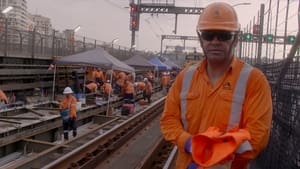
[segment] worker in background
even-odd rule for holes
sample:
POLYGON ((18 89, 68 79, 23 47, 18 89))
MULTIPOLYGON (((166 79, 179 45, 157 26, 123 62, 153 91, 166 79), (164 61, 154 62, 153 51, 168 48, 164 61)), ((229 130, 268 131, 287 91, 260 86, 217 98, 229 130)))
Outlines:
POLYGON ((108 80, 102 85, 102 89, 104 96, 104 97, 107 101, 110 95, 111 96, 113 91, 112 88, 112 84, 111 86, 110 80, 108 80))
POLYGON ((239 40, 240 25, 238 21, 237 15, 233 7, 226 3, 219 2, 209 4, 200 15, 197 27, 197 32, 205 57, 200 63, 186 68, 177 76, 168 93, 160 123, 163 135, 167 141, 170 141, 176 145, 178 149, 176 165, 176 169, 216 168, 237 169, 246 169, 251 161, 265 148, 268 142, 271 125, 272 111, 272 102, 270 86, 264 74, 258 69, 251 66, 234 56, 235 48, 239 40), (228 135, 232 135, 234 139, 219 141, 217 140, 228 135), (206 142, 203 138, 207 138, 206 140, 216 140, 216 142, 206 142), (234 137, 235 133, 242 137, 234 137), (221 155, 228 155, 226 158, 221 155), (201 147, 197 149, 192 149, 196 147, 201 147))
POLYGON ((127 76, 126 75, 124 72, 120 71, 119 73, 118 71, 116 78, 116 82, 115 89, 114 89, 117 94, 119 94, 123 89, 124 84, 127 76))
POLYGON ((100 69, 102 68, 96 68, 95 75, 95 82, 100 84, 103 83, 104 83, 104 74, 102 70, 100 69))
POLYGON ((96 68, 92 67, 88 67, 86 73, 86 83, 95 82, 95 76, 97 71, 96 68))
POLYGON ((126 77, 126 79, 132 83, 133 83, 135 78, 133 74, 132 73, 128 73, 126 77))
POLYGON ((86 92, 87 93, 93 93, 97 92, 98 89, 100 89, 100 84, 95 82, 91 82, 89 83, 85 86, 86 92))
POLYGON ((145 101, 146 99, 148 103, 151 103, 152 89, 153 91, 152 86, 152 85, 150 81, 146 78, 143 79, 145 80, 143 80, 145 84, 145 87, 143 93, 143 98, 145 101))
POLYGON ((0 89, 0 100, 2 104, 7 104, 8 103, 8 99, 5 93, 0 89))
POLYGON ((150 71, 146 73, 145 78, 147 78, 150 83, 154 84, 154 81, 155 77, 153 72, 151 71, 150 71))
POLYGON ((134 85, 136 93, 144 91, 145 87, 145 83, 142 81, 137 81, 139 82, 135 82, 134 85))
POLYGON ((63 92, 64 96, 61 102, 59 107, 60 111, 63 121, 63 126, 64 140, 68 140, 69 138, 68 136, 69 126, 73 132, 73 137, 76 137, 77 133, 76 118, 77 118, 76 111, 76 102, 77 104, 76 98, 72 95, 73 93, 72 89, 70 87, 66 87, 63 92))
POLYGON ((161 86, 164 93, 166 94, 168 91, 170 80, 170 76, 168 72, 163 72, 161 78, 161 86))
POLYGON ((123 89, 124 102, 127 103, 134 103, 134 92, 135 92, 133 83, 127 79, 125 79, 123 89))

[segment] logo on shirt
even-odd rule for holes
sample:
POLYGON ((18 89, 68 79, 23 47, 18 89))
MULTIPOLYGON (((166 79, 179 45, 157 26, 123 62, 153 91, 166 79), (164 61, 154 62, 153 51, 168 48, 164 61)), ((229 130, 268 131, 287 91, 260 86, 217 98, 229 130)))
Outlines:
POLYGON ((223 89, 227 90, 231 90, 231 86, 230 82, 225 82, 223 85, 223 89))

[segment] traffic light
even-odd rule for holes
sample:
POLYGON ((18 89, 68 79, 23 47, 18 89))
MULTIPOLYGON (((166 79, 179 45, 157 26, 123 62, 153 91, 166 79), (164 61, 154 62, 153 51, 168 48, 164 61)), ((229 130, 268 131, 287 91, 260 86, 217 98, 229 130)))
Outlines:
POLYGON ((243 36, 243 40, 246 41, 251 41, 253 39, 253 35, 250 33, 244 33, 243 36))
POLYGON ((264 38, 264 42, 271 43, 269 42, 273 42, 274 38, 275 37, 271 34, 268 34, 264 35, 264 36, 263 40, 264 38))
POLYGON ((260 25, 256 24, 254 24, 253 27, 253 34, 255 35, 259 35, 260 29, 260 25))
POLYGON ((292 35, 288 36, 287 35, 286 41, 288 44, 292 44, 295 43, 296 37, 292 35))
POLYGON ((139 17, 138 6, 135 4, 134 3, 130 3, 130 30, 133 31, 138 31, 139 29, 139 17))

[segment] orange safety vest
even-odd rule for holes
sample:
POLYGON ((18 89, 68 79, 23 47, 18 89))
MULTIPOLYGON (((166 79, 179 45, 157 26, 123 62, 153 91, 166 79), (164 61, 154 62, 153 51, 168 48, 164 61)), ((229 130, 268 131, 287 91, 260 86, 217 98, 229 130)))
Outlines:
POLYGON ((86 85, 86 86, 90 91, 95 92, 96 92, 97 88, 97 84, 93 82, 86 85))
POLYGON ((6 103, 8 103, 8 101, 7 97, 4 92, 0 89, 0 99, 1 103, 3 101, 6 103))
POLYGON ((135 82, 137 83, 136 87, 136 91, 141 91, 145 89, 145 83, 143 82, 135 82))
POLYGON ((103 90, 105 94, 112 94, 112 87, 110 83, 105 82, 103 86, 103 90))
MULTIPOLYGON (((203 150, 203 154, 200 153, 196 154, 192 153, 193 159, 197 159, 198 164, 202 167, 211 167, 208 169, 217 169, 220 168, 219 162, 228 156, 228 155, 233 153, 241 144, 240 153, 247 151, 252 150, 252 148, 248 140, 250 140, 250 136, 249 132, 244 135, 236 140, 230 141, 225 144, 221 144, 219 143, 221 139, 221 133, 219 138, 215 134, 218 132, 209 130, 208 133, 201 134, 197 137, 191 141, 193 145, 199 145, 204 144, 201 146, 194 146, 192 150, 196 151, 195 147, 200 149, 198 150, 203 150), (204 135, 208 135, 206 139, 200 140, 198 139, 206 136, 204 135), (210 151, 210 156, 208 157, 206 152, 210 151), (207 150, 203 145, 210 146, 207 150), (227 146, 227 149, 223 148, 227 146), (221 147, 223 149, 217 149, 221 147), (214 168, 213 165, 217 166, 214 168), (208 134, 212 134, 211 136, 208 134)), ((251 71, 252 71, 253 67, 245 63, 242 68, 233 94, 233 98, 238 98, 239 102, 237 103, 233 102, 231 109, 230 117, 227 129, 228 130, 239 126, 241 116, 242 108, 242 104, 244 100, 246 89, 247 82, 251 71)), ((189 67, 183 78, 182 90, 180 95, 181 99, 181 112, 182 122, 186 128, 186 119, 185 121, 186 113, 186 101, 187 101, 186 97, 188 90, 190 86, 190 82, 197 67, 198 67, 198 63, 189 67)), ((231 164, 222 164, 225 166, 231 166, 231 164)))
POLYGON ((134 92, 134 87, 133 83, 129 82, 131 81, 126 81, 125 84, 124 89, 124 93, 129 94, 133 94, 134 92))
POLYGON ((72 118, 77 117, 76 112, 76 105, 77 101, 75 97, 71 95, 70 97, 63 97, 63 98, 60 104, 59 109, 61 110, 68 109, 69 111, 69 117, 72 118))
MULTIPOLYGON (((219 127, 223 133, 230 129, 237 124, 251 133, 251 145, 254 151, 247 151, 247 153, 236 154, 231 168, 238 169, 239 166, 244 169, 245 165, 259 153, 267 145, 270 130, 272 113, 272 107, 270 87, 267 80, 262 72, 249 66, 253 70, 247 70, 252 73, 248 81, 241 83, 238 82, 240 77, 248 77, 242 73, 246 65, 240 60, 235 58, 232 62, 229 68, 215 86, 210 86, 206 70, 206 60, 202 61, 200 66, 195 65, 182 71, 177 77, 170 90, 167 96, 163 113, 161 119, 161 130, 166 140, 171 141, 178 146, 176 169, 185 168, 192 160, 191 156, 184 151, 184 146, 188 138, 194 135, 204 133, 210 126, 219 127), (238 95, 234 94, 237 89, 244 89, 248 92, 240 91, 240 93, 247 93, 247 95, 238 95), (241 109, 235 109, 236 105, 242 105, 241 109), (247 101, 243 102, 244 96, 247 101), (242 84, 240 88, 238 84, 242 84)), ((250 147, 249 141, 248 147, 250 147)), ((172 152, 176 152, 174 149, 172 152)))

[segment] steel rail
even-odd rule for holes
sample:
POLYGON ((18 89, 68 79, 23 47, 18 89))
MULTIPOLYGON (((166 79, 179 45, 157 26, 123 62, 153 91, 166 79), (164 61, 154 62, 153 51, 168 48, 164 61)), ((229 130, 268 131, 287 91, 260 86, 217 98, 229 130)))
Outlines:
POLYGON ((153 112, 159 107, 161 107, 165 99, 165 97, 153 102, 153 106, 147 108, 141 112, 136 114, 126 121, 123 122, 118 125, 113 127, 110 131, 103 134, 91 140, 82 146, 81 146, 69 153, 52 162, 44 167, 42 169, 63 168, 89 168, 92 166, 96 165, 96 160, 98 163, 101 158, 103 161, 103 157, 120 147, 124 141, 128 140, 134 134, 138 131, 138 128, 144 126, 144 122, 158 115, 153 112))

